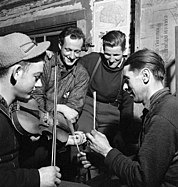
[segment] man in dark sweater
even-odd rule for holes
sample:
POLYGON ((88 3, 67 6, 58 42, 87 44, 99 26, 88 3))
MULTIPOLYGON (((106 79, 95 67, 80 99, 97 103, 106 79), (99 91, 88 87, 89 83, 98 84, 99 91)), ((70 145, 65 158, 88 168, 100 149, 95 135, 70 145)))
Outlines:
MULTIPOLYGON (((123 66, 125 61, 124 54, 126 42, 126 38, 125 34, 118 30, 108 31, 102 38, 103 42, 103 53, 93 52, 80 58, 79 62, 86 68, 90 76, 90 81, 87 93, 85 104, 80 117, 78 121, 79 130, 86 132, 90 132, 94 128, 93 125, 94 116, 93 109, 94 108, 93 103, 93 92, 96 92, 96 116, 95 121, 97 130, 104 133, 107 137, 113 146, 113 138, 117 133, 121 134, 120 139, 124 138, 126 142, 129 138, 127 133, 133 121, 133 101, 127 92, 122 89, 123 71, 123 66)), ((124 148, 123 141, 120 141, 120 147, 124 148)))
MULTIPOLYGON (((105 164, 110 172, 114 173, 118 178, 112 186, 119 186, 124 185, 131 187, 178 187, 178 116, 177 118, 178 110, 178 102, 176 97, 171 94, 168 88, 164 88, 164 79, 165 73, 164 62, 160 56, 153 51, 147 49, 143 49, 136 52, 129 57, 124 68, 124 74, 125 80, 124 87, 133 98, 135 103, 142 103, 144 107, 142 119, 142 130, 140 135, 139 150, 133 159, 126 156, 119 150, 111 147, 106 137, 101 133, 95 130, 87 134, 90 144, 90 148, 99 153, 105 157, 105 164)), ((84 156, 80 157, 85 167, 90 166, 90 162, 86 161, 85 153, 80 153, 84 156)), ((108 183, 114 180, 107 181, 102 181, 102 187, 109 186, 108 183)))

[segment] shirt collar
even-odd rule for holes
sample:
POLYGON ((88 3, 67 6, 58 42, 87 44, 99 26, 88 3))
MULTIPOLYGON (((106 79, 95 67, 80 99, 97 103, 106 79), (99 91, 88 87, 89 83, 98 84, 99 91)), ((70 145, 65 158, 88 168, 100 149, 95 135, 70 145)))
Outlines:
POLYGON ((7 103, 5 99, 0 95, 0 110, 1 110, 7 114, 9 117, 9 108, 7 103))

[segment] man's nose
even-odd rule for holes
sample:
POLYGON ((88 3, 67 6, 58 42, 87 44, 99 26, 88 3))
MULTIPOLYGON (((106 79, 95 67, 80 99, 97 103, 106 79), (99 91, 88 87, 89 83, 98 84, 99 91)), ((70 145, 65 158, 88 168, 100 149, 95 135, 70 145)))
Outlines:
POLYGON ((127 91, 128 89, 129 91, 129 88, 126 82, 125 84, 124 82, 123 86, 123 90, 127 91))
POLYGON ((70 59, 74 60, 76 58, 75 53, 74 51, 71 51, 70 55, 70 59))
POLYGON ((38 80, 35 85, 35 87, 42 87, 42 84, 41 79, 38 79, 38 80))
POLYGON ((112 64, 115 60, 115 59, 112 55, 109 60, 112 64))

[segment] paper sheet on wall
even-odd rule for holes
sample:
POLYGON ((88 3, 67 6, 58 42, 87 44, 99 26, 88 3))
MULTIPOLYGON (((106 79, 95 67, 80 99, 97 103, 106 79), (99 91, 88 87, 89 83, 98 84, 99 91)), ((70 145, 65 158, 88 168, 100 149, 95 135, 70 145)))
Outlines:
POLYGON ((178 24, 178 2, 174 0, 153 0, 155 1, 148 0, 144 0, 142 5, 141 12, 141 23, 140 44, 140 48, 146 47, 154 50, 160 54, 167 63, 171 62, 175 57, 175 28, 178 24))
POLYGON ((107 32, 111 30, 119 30, 125 33, 126 35, 127 42, 126 47, 127 48, 125 52, 127 54, 129 51, 129 43, 130 23, 130 0, 104 0, 106 1, 96 2, 94 4, 94 17, 93 38, 93 42, 95 46, 93 51, 101 52, 102 50, 102 42, 101 37, 107 32))

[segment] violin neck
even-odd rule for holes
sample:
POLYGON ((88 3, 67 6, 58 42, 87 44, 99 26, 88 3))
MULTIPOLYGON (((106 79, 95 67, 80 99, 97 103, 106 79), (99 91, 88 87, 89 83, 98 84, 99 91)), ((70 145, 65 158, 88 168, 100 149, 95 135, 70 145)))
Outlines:
POLYGON ((40 120, 40 112, 37 110, 29 109, 25 107, 21 106, 20 105, 20 110, 27 112, 34 116, 38 119, 40 120))

